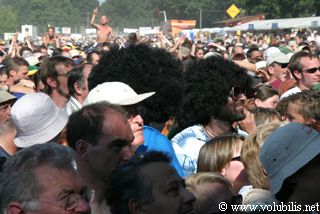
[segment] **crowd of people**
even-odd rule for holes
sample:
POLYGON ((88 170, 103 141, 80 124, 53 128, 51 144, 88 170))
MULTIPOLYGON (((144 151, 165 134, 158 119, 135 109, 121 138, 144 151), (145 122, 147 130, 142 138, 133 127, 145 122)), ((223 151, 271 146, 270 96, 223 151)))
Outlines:
POLYGON ((192 40, 183 35, 176 38, 160 33, 151 37, 142 37, 134 33, 121 38, 114 35, 107 16, 101 16, 100 23, 96 24, 97 8, 92 14, 91 25, 97 29, 97 41, 91 44, 65 41, 50 27, 39 45, 28 38, 23 42, 18 41, 16 35, 7 44, 1 43, 0 49, 0 213, 87 213, 106 214, 147 213, 154 214, 173 213, 253 213, 265 211, 263 206, 273 206, 281 204, 282 208, 294 204, 298 213, 319 213, 320 209, 305 209, 320 203, 317 182, 320 177, 320 46, 317 32, 301 31, 294 33, 280 33, 271 37, 251 33, 228 35, 205 41, 196 37, 192 40), (231 205, 257 205, 256 210, 246 208, 236 209, 231 205), (221 203, 227 204, 226 210, 221 208, 221 203))

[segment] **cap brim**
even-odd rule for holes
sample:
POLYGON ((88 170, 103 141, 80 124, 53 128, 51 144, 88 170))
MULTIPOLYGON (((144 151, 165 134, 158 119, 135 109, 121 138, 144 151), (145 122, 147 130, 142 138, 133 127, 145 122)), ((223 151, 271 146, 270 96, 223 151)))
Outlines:
POLYGON ((122 100, 120 100, 112 104, 125 105, 131 105, 136 104, 150 97, 156 93, 154 92, 147 92, 149 93, 145 93, 137 95, 137 96, 122 100))
POLYGON ((68 120, 68 116, 66 112, 62 109, 59 109, 55 120, 47 127, 32 135, 24 136, 19 136, 14 139, 14 142, 17 147, 24 148, 29 147, 33 145, 46 143, 55 137, 62 131, 66 124, 68 120))

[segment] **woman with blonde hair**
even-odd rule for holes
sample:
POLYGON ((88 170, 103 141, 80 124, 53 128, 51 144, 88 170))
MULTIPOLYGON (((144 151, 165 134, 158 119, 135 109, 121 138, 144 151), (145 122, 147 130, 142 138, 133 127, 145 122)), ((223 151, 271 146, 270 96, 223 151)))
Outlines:
POLYGON ((265 140, 270 133, 281 126, 281 123, 272 123, 258 126, 256 130, 245 139, 242 149, 241 154, 242 162, 244 166, 249 179, 251 183, 253 188, 258 188, 262 189, 269 190, 269 184, 267 176, 264 172, 262 164, 259 159, 260 150, 265 140))
POLYGON ((248 180, 242 163, 240 154, 243 142, 243 137, 235 134, 230 135, 225 135, 216 137, 212 139, 202 146, 199 154, 197 168, 198 172, 216 172, 220 173, 231 182, 232 186, 232 191, 234 194, 238 193, 240 189, 244 186, 248 184, 248 180))

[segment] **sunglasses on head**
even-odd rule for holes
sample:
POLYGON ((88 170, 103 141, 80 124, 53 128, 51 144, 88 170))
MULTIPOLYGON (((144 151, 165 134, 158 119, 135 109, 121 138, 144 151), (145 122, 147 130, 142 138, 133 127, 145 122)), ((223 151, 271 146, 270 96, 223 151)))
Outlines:
POLYGON ((309 69, 303 70, 301 71, 304 72, 312 74, 316 72, 316 71, 320 71, 320 66, 318 67, 314 67, 309 69))

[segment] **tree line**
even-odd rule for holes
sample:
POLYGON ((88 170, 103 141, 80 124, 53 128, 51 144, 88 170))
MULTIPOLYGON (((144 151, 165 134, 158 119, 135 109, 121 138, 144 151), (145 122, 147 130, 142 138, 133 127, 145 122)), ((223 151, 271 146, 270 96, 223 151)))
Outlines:
POLYGON ((241 11, 239 16, 254 15, 260 13, 267 13, 267 18, 282 18, 305 17, 315 15, 320 15, 320 0, 226 0, 222 1, 218 0, 118 0, 108 0, 100 6, 98 0, 60 0, 56 1, 52 0, 0 0, 0 33, 19 31, 22 24, 32 24, 37 26, 40 33, 45 31, 48 24, 56 26, 67 27, 74 29, 86 28, 91 18, 93 9, 98 6, 99 12, 99 16, 105 14, 109 17, 111 26, 120 29, 124 27, 135 28, 142 26, 155 26, 165 19, 160 11, 165 11, 168 19, 196 19, 198 24, 200 19, 200 7, 202 11, 202 27, 214 27, 218 21, 224 20, 229 18, 225 11, 231 4, 235 4, 241 11))

